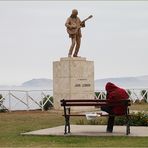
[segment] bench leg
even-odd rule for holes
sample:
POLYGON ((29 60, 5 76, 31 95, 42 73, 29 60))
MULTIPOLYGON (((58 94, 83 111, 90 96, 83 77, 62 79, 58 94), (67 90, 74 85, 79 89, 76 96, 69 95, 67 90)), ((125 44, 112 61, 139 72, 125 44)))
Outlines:
MULTIPOLYGON (((68 122, 67 120, 68 124, 68 133, 70 133, 70 117, 69 115, 68 117, 68 122)), ((68 108, 68 114, 70 115, 70 108, 68 108)))
POLYGON ((71 117, 68 117, 68 121, 66 122, 68 122, 67 127, 68 125, 68 133, 70 133, 70 120, 69 122, 70 118, 71 117))
POLYGON ((126 135, 130 134, 130 125, 129 116, 127 114, 126 119, 126 135))
POLYGON ((64 134, 70 133, 70 115, 69 117, 70 112, 70 108, 69 109, 68 107, 66 112, 66 108, 65 111, 65 127, 64 134), (68 111, 68 114, 67 116, 67 110, 68 111), (68 133, 67 131, 68 129, 68 133))
POLYGON ((127 108, 126 117, 126 135, 130 134, 130 119, 129 112, 129 108, 127 108))
POLYGON ((64 132, 65 130, 64 134, 70 133, 70 127, 69 116, 66 116, 65 121, 65 129, 64 132), (68 128, 68 133, 67 131, 68 128))
POLYGON ((67 134, 67 120, 65 116, 65 125, 64 134, 67 134))

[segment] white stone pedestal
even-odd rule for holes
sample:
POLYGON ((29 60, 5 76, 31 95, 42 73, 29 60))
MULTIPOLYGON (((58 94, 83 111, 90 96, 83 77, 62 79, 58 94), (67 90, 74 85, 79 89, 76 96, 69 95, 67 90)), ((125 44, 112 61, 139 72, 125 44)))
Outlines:
POLYGON ((60 102, 61 99, 94 99, 94 62, 92 61, 87 61, 86 58, 74 57, 68 57, 64 58, 61 58, 60 61, 57 61, 53 62, 53 90, 54 104, 54 108, 57 109, 61 109, 60 102))

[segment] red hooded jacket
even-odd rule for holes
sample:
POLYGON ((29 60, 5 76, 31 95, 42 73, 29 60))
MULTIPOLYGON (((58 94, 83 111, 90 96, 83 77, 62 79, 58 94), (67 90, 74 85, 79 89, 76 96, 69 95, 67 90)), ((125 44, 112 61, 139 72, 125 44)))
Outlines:
MULTIPOLYGON (((107 94, 107 100, 110 102, 114 101, 113 102, 117 100, 117 101, 119 100, 128 99, 129 97, 129 96, 125 90, 121 88, 117 87, 117 86, 110 82, 109 81, 106 85, 105 90, 106 88, 107 94)), ((126 107, 122 105, 115 107, 112 108, 112 112, 117 115, 121 115, 125 113, 126 107)))

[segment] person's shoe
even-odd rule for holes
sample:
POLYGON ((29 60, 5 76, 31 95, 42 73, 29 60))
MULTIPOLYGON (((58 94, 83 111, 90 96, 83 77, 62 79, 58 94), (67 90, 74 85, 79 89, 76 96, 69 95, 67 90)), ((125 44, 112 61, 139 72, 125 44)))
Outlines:
POLYGON ((108 133, 112 133, 112 131, 110 130, 105 131, 108 133))
POLYGON ((76 57, 80 58, 80 56, 75 55, 72 57, 76 57))
POLYGON ((77 57, 77 55, 73 55, 73 57, 77 57))

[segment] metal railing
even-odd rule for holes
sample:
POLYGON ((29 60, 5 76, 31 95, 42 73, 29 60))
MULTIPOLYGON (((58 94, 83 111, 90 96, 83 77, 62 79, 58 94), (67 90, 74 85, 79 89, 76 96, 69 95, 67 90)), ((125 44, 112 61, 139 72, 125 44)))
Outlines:
POLYGON ((0 100, 0 104, 1 108, 6 109, 10 111, 17 110, 32 110, 41 109, 43 112, 45 104, 49 101, 52 105, 54 104, 50 101, 50 97, 54 94, 52 94, 52 90, 20 90, 0 90, 0 95, 1 93, 2 97, 0 100), (43 101, 43 97, 44 99, 46 96, 46 101, 43 101))
MULTIPOLYGON (((144 101, 148 102, 148 88, 142 88, 140 89, 128 89, 126 90, 129 95, 130 100, 134 101, 133 102, 133 103, 137 100, 141 101, 142 100, 146 100, 144 101)), ((96 90, 95 93, 96 91, 95 95, 95 99, 106 99, 106 91, 104 90, 96 90)))
MULTIPOLYGON (((10 111, 19 110, 32 110, 41 109, 43 112, 44 108, 44 107, 48 100, 52 105, 54 104, 50 101, 50 97, 53 96, 53 90, 0 90, 0 94, 2 95, 2 98, 0 98, 0 107, 4 109, 6 109, 10 111), (43 97, 44 99, 46 96, 46 101, 43 101, 43 97)), ((136 100, 140 100, 139 101, 144 99, 147 103, 148 101, 148 88, 143 88, 145 89, 128 89, 127 91, 129 95, 129 98, 135 102, 136 100), (143 93, 140 92, 144 91, 143 92, 143 93)), ((106 99, 106 94, 105 90, 96 90, 97 93, 95 93, 94 98, 97 99, 106 99)))

